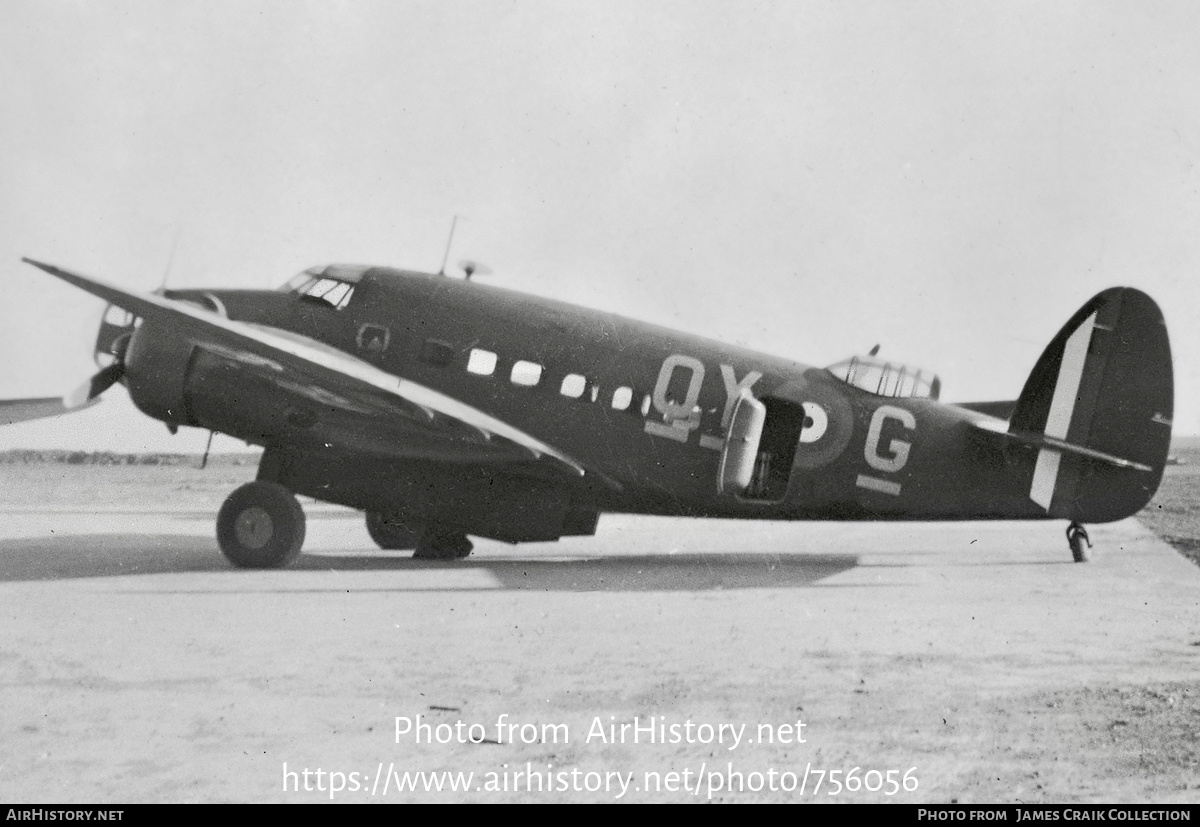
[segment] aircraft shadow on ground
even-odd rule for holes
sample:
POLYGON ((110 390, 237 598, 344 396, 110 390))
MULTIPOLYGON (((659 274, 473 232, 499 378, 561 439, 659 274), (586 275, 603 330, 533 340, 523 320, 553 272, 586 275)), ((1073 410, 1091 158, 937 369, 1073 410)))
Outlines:
POLYGON ((357 562, 364 569, 388 568, 430 571, 484 571, 493 577, 500 589, 542 591, 705 591, 729 588, 791 588, 809 586, 859 565, 857 555, 784 555, 749 551, 743 552, 675 554, 671 555, 619 555, 564 559, 560 557, 506 559, 483 556, 455 562, 400 560, 381 565, 379 558, 342 558, 308 554, 299 561, 306 568, 330 568, 326 561, 357 562))
POLYGON ((230 566, 219 553, 213 540, 185 535, 139 535, 123 536, 101 535, 67 536, 47 538, 9 539, 0 541, 0 582, 28 581, 166 573, 199 572, 228 570, 230 566))
MULTIPOLYGON (((421 583, 412 585, 411 590, 434 591, 440 587, 429 582, 428 574, 482 571, 494 578, 494 585, 485 587, 448 580, 446 590, 459 591, 477 589, 560 591, 704 591, 731 588, 792 588, 809 586, 859 565, 858 554, 776 554, 767 552, 743 551, 633 556, 490 558, 486 554, 454 562, 422 561, 392 554, 348 555, 314 553, 301 555, 290 571, 373 571, 422 573, 421 583)), ((227 572, 237 575, 209 538, 175 535, 87 536, 0 540, 0 582, 14 582, 192 572, 227 572)), ((404 591, 410 588, 400 579, 372 591, 404 591)), ((298 582, 284 591, 309 591, 305 583, 298 582)))

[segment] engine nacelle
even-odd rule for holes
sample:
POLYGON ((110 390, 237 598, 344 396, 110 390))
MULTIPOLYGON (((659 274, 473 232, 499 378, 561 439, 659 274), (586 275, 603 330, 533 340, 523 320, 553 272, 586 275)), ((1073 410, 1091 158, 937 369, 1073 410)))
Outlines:
POLYGON ((187 407, 185 388, 195 348, 193 343, 174 334, 168 326, 144 321, 132 333, 125 354, 125 381, 131 400, 144 414, 174 425, 197 425, 187 407))
POLYGON ((176 334, 169 326, 143 321, 132 334, 125 355, 125 382, 133 402, 143 413, 174 426, 187 425, 213 430, 256 444, 265 444, 295 430, 296 423, 289 418, 290 409, 272 395, 273 387, 263 387, 244 372, 239 364, 176 334))

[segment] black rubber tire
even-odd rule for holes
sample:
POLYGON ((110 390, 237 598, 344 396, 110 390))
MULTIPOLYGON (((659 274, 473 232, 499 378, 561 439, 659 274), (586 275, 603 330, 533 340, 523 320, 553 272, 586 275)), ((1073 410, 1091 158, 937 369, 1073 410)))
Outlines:
POLYGON ((255 481, 239 487, 224 502, 217 516, 217 540, 223 554, 236 566, 242 568, 269 569, 286 567, 300 555, 305 536, 305 515, 298 501, 287 488, 277 483, 265 481, 255 481))
POLYGON ((421 534, 420 530, 412 527, 407 523, 379 512, 367 511, 365 517, 366 526, 371 539, 383 550, 412 550, 417 548, 421 534))
POLYGON ((473 545, 466 535, 460 532, 437 527, 427 527, 422 533, 413 555, 413 559, 430 560, 456 560, 463 559, 470 555, 473 545))
POLYGON ((1074 562, 1079 563, 1089 562, 1092 557, 1092 552, 1086 531, 1070 526, 1067 532, 1067 538, 1074 562))

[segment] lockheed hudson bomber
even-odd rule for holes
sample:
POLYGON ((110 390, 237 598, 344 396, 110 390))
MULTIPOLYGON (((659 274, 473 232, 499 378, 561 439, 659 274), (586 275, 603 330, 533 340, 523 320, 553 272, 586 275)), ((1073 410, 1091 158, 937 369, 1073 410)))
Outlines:
POLYGON ((937 377, 867 354, 821 369, 601 312, 442 275, 379 267, 335 264, 307 269, 278 290, 165 290, 143 295, 41 262, 25 261, 110 303, 95 347, 103 369, 68 398, 0 402, 8 422, 80 408, 120 381, 139 410, 173 428, 193 425, 264 447, 256 480, 235 489, 220 509, 215 530, 221 551, 238 567, 284 567, 300 554, 306 530, 297 494, 362 510, 372 539, 385 549, 413 549, 415 558, 456 559, 471 553, 469 534, 514 543, 593 534, 602 512, 778 520, 930 520, 1045 519, 1065 521, 1073 558, 1087 560, 1090 544, 1083 524, 1118 520, 1139 511, 1156 492, 1169 449, 1173 400, 1171 356, 1164 320, 1154 301, 1134 288, 1107 288, 1081 307, 1047 346, 1015 401, 943 404, 937 377))

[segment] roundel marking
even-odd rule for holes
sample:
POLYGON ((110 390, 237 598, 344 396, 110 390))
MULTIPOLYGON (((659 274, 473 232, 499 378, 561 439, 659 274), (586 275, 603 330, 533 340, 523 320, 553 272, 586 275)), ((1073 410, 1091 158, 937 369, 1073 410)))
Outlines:
POLYGON ((799 469, 815 469, 828 465, 839 458, 850 443, 854 428, 854 413, 849 401, 839 390, 822 381, 810 381, 797 396, 797 400, 803 407, 806 418, 794 456, 793 467, 799 469))
POLYGON ((805 419, 800 436, 800 443, 814 443, 821 439, 828 430, 829 418, 824 408, 814 402, 805 402, 801 404, 805 414, 805 419))

